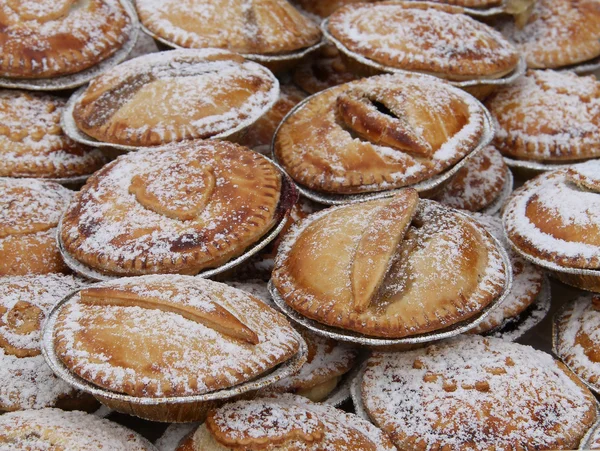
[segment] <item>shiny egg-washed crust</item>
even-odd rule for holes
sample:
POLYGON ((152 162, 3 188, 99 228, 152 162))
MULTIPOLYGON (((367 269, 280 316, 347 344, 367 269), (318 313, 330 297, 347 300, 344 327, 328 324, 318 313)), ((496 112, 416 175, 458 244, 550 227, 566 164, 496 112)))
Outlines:
POLYGON ((73 141, 65 135, 60 125, 60 120, 66 101, 61 97, 22 91, 2 90, 0 94, 0 176, 13 177, 56 178, 76 177, 93 173, 108 161, 99 149, 93 149, 73 141))
POLYGON ((34 274, 43 274, 64 272, 68 270, 61 257, 56 242, 57 226, 61 215, 66 208, 74 193, 56 183, 38 180, 0 178, 0 276, 12 276, 34 274))
POLYGON ((269 70, 236 54, 224 50, 210 49, 194 50, 177 50, 146 55, 123 63, 93 80, 74 105, 73 117, 78 128, 98 141, 134 146, 154 146, 176 141, 217 137, 244 128, 259 119, 275 102, 279 93, 279 82, 269 70))
POLYGON ((533 11, 524 26, 520 28, 511 20, 506 20, 497 27, 525 56, 529 67, 534 69, 555 68, 572 65, 590 60, 600 55, 600 4, 595 0, 537 0, 534 4, 533 11))
POLYGON ((249 294, 220 283, 196 277, 154 275, 134 278, 126 278, 81 290, 59 312, 54 330, 54 343, 56 354, 71 372, 95 385, 111 391, 138 397, 169 397, 199 395, 231 387, 257 378, 295 355, 300 348, 301 338, 282 315, 249 294))
POLYGON ((507 157, 526 160, 549 161, 571 161, 600 157, 600 83, 594 75, 582 77, 570 72, 529 70, 525 76, 508 86, 502 87, 485 102, 493 117, 496 130, 494 142, 499 151, 507 157))
POLYGON ((420 451, 435 449, 450 449, 461 451, 476 449, 491 449, 501 451, 540 449, 576 449, 580 441, 597 418, 596 400, 593 395, 577 377, 550 355, 529 347, 496 339, 472 335, 450 340, 421 349, 400 353, 376 353, 367 362, 367 367, 361 382, 361 396, 367 413, 373 422, 387 432, 398 449, 420 451))
POLYGON ((348 5, 339 9, 329 17, 328 30, 348 51, 391 68, 427 73, 451 80, 462 80, 486 78, 499 78, 514 70, 519 60, 519 53, 500 33, 486 25, 460 13, 462 9, 454 6, 411 1, 348 5))
POLYGON ((274 153, 288 174, 297 182, 314 190, 332 193, 353 193, 378 191, 411 185, 430 178, 454 165, 477 147, 484 132, 485 115, 483 107, 465 92, 435 78, 416 74, 398 74, 372 77, 344 84, 315 95, 284 120, 275 137, 274 153))
POLYGON ((71 203, 63 219, 61 239, 67 252, 81 263, 108 275, 136 275, 156 273, 198 274, 202 269, 216 267, 241 254, 270 230, 274 223, 281 190, 281 173, 267 158, 244 147, 224 141, 211 140, 167 145, 159 148, 131 153, 120 157, 93 175, 71 203))
POLYGON ((284 239, 276 260, 271 282, 287 304, 302 315, 328 325, 376 337, 399 338, 442 329, 469 318, 478 313, 502 293, 506 275, 501 255, 488 233, 476 222, 434 202, 419 202, 411 222, 405 192, 392 198, 366 202, 328 209, 312 215, 294 227, 284 239), (409 224, 404 234, 398 227, 406 218, 409 224))
POLYGON ((279 55, 293 52, 312 46, 320 41, 321 33, 318 27, 298 11, 286 0, 136 0, 136 7, 141 20, 145 27, 163 39, 185 48, 220 48, 243 54, 279 55))
POLYGON ((112 55, 124 45, 133 25, 131 19, 119 0, 7 0, 0 3, 0 76, 14 78, 49 78, 76 73, 94 66, 112 55))

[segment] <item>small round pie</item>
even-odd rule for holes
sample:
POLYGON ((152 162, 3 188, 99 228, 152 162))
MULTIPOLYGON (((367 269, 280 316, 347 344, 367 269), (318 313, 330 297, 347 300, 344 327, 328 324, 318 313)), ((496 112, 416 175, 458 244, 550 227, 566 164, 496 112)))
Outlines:
POLYGON ((514 159, 548 162, 572 161, 600 157, 600 82, 593 76, 581 77, 571 72, 541 71, 530 70, 513 84, 501 88, 485 102, 494 119, 496 134, 493 143, 503 155, 514 159))
POLYGON ((398 449, 423 450, 433 449, 472 450, 576 449, 580 441, 597 417, 596 401, 592 393, 563 365, 547 354, 529 347, 497 339, 474 336, 465 336, 421 349, 399 353, 375 353, 368 361, 360 386, 361 396, 366 411, 372 421, 390 435, 398 449))
POLYGON ((282 182, 279 170, 265 157, 244 147, 224 141, 196 141, 173 144, 123 155, 93 175, 71 203, 63 219, 60 237, 68 254, 84 265, 105 275, 137 275, 155 273, 197 274, 204 269, 217 267, 238 256, 267 233, 276 222, 282 182))
POLYGON ((56 244, 57 225, 74 193, 56 183, 38 180, 0 178, 0 276, 55 273, 67 271, 56 244))
POLYGON ((370 423, 353 414, 346 413, 331 406, 313 403, 295 395, 280 395, 248 401, 239 401, 231 403, 210 412, 206 422, 197 429, 195 433, 182 441, 176 451, 228 451, 243 450, 254 451, 262 450, 345 451, 395 451, 394 447, 387 436, 370 423))
POLYGON ((134 25, 124 7, 119 0, 5 0, 0 3, 0 77, 29 79, 57 77, 82 71, 98 64, 118 51, 125 43, 134 25))
POLYGON ((279 82, 269 70, 236 54, 216 49, 178 50, 145 55, 123 63, 93 80, 74 104, 73 116, 76 126, 85 133, 101 142, 133 146, 154 146, 170 142, 202 138, 213 138, 229 136, 249 126, 266 113, 277 100, 279 93, 279 82))
POLYGON ((401 338, 443 329, 474 316, 502 294, 506 281, 506 271, 501 252, 490 235, 477 222, 466 216, 432 201, 419 201, 416 190, 406 189, 393 197, 331 208, 312 215, 291 229, 280 247, 271 281, 287 305, 306 317, 327 325, 373 337, 401 338))
POLYGON ((435 78, 416 74, 396 74, 372 77, 344 84, 313 96, 282 123, 274 139, 274 154, 289 175, 298 183, 316 191, 338 194, 381 191, 411 185, 431 178, 448 169, 477 148, 484 137, 487 124, 484 107, 467 93, 435 78))
POLYGON ((100 150, 90 148, 75 142, 65 135, 60 125, 60 120, 66 101, 60 97, 21 91, 1 90, 0 95, 0 176, 7 177, 60 178, 68 178, 89 175, 104 165, 107 161, 100 150))

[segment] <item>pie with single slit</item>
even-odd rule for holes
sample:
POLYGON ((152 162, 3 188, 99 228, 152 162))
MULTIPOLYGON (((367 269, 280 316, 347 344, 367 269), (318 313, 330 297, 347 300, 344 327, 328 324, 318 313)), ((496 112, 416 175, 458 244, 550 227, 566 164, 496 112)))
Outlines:
POLYGON ((60 97, 30 92, 3 90, 0 95, 0 176, 46 178, 65 178, 89 175, 104 165, 107 161, 100 150, 90 148, 75 142, 65 135, 60 125, 60 120, 66 101, 60 97))
POLYGON ((135 27, 120 0, 5 0, 0 3, 0 76, 4 77, 29 79, 58 77, 79 72, 96 65, 114 54, 123 47, 135 27))
POLYGON ((73 192, 56 183, 38 180, 0 178, 0 276, 56 273, 68 270, 60 255, 56 242, 57 225, 62 214, 73 196, 73 192))
POLYGON ((282 315, 249 294, 220 283, 196 277, 154 275, 134 278, 126 278, 85 288, 74 295, 59 311, 53 332, 55 352, 70 372, 97 386, 110 391, 137 397, 170 397, 200 395, 232 387, 262 376, 295 355, 300 349, 302 339, 282 315))
POLYGON ((197 274, 204 269, 217 267, 238 256, 264 236, 276 224, 282 183, 280 171, 265 157, 244 147, 224 141, 196 141, 173 144, 123 155, 93 175, 71 203, 63 219, 60 237, 67 253, 82 264, 106 275, 137 275, 155 273, 197 274))
POLYGON ((500 33, 488 26, 466 15, 460 13, 462 9, 454 6, 410 1, 392 1, 369 4, 359 3, 341 7, 329 17, 327 27, 328 31, 337 41, 343 52, 354 58, 365 59, 392 70, 402 70, 426 73, 450 80, 493 79, 500 78, 514 70, 519 61, 519 52, 500 33))
POLYGON ((576 449, 580 441, 597 417, 596 401, 592 393, 563 364, 556 361, 550 355, 527 346, 473 335, 459 338, 411 351, 399 353, 375 353, 368 361, 360 386, 361 396, 366 412, 372 421, 391 437, 398 449, 422 450, 437 449, 470 450, 475 449, 503 450, 530 449, 576 449))
POLYGON ((177 50, 146 55, 123 63, 93 80, 74 105, 73 116, 78 129, 101 142, 139 146, 153 146, 175 141, 228 136, 249 126, 266 113, 277 100, 279 93, 279 82, 269 70, 236 54, 217 49, 177 50))
POLYGON ((471 218, 432 201, 420 201, 415 190, 406 188, 393 197, 331 208, 312 215, 294 227, 284 239, 276 259, 272 282, 285 303, 304 316, 327 325, 375 337, 400 338, 443 329, 473 317, 502 294, 506 280, 506 271, 500 249, 486 230, 471 218))
POLYGON ((274 154, 289 175, 297 182, 311 189, 323 192, 344 194, 387 190, 410 185, 429 179, 447 170, 478 147, 485 134, 486 120, 483 106, 467 93, 435 78, 416 74, 397 74, 372 77, 344 84, 313 96, 282 123, 274 139, 274 154))
POLYGON ((136 7, 141 21, 146 28, 159 37, 178 46, 189 48, 220 48, 243 54, 278 55, 299 51, 318 43, 321 39, 321 33, 317 25, 298 11, 286 0, 136 0, 136 7))
POLYGON ((388 437, 381 431, 370 423, 355 415, 344 412, 328 405, 312 403, 299 396, 287 395, 280 395, 275 397, 267 397, 249 401, 239 401, 228 404, 210 412, 206 422, 179 444, 175 451, 249 451, 272 450, 290 451, 295 450, 312 451, 391 451, 395 449, 388 437))

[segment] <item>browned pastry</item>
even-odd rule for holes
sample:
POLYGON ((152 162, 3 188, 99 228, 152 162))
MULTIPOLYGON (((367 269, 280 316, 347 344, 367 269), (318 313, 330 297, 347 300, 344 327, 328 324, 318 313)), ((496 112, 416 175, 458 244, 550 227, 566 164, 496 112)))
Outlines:
POLYGON ((478 313, 502 293, 506 275, 499 249, 485 230, 476 221, 431 201, 419 201, 415 190, 407 189, 391 198, 332 208, 312 215, 298 225, 285 237, 276 260, 272 283, 288 305, 303 315, 325 324, 371 336, 397 338, 438 330, 467 319, 478 313))
POLYGON ((325 18, 331 15, 335 11, 341 7, 349 4, 360 3, 373 3, 380 0, 293 0, 293 3, 299 6, 304 11, 312 15, 318 16, 321 18, 325 18))
POLYGON ((241 254, 271 229, 275 222, 281 187, 281 173, 266 157, 241 146, 224 141, 202 141, 198 140, 140 151, 122 156, 93 175, 77 195, 64 216, 61 237, 67 252, 79 262, 105 274, 114 275, 137 275, 155 273, 198 274, 202 269, 216 267, 241 254))
POLYGON ((119 0, 5 0, 0 3, 0 76, 14 78, 49 78, 76 73, 89 68, 111 56, 124 45, 133 26, 132 20, 119 0))

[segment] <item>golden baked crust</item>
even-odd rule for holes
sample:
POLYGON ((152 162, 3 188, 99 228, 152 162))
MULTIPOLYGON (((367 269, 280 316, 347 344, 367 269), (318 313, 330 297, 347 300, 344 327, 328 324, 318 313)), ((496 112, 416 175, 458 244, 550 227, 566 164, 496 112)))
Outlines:
POLYGON ((438 449, 470 450, 475 449, 513 450, 518 449, 576 449, 583 436, 597 418, 596 400, 590 391, 561 363, 557 362, 549 355, 529 347, 496 339, 473 336, 465 336, 417 350, 400 353, 376 353, 368 360, 361 386, 361 394, 366 411, 373 422, 388 433, 398 448, 415 450, 438 449))
MULTIPOLYGON (((503 219, 508 237, 512 244, 526 254, 553 264, 566 267, 596 269, 600 268, 600 190, 581 189, 577 184, 577 178, 571 178, 566 170, 556 170, 539 176, 527 182, 513 193, 506 205, 503 219)), ((571 166, 572 170, 590 179, 598 180, 600 172, 600 160, 591 161, 571 166)))
POLYGON ((89 68, 108 58, 123 46, 132 30, 133 25, 130 17, 119 0, 5 0, 0 5, 0 76, 14 78, 49 78, 76 73, 89 68))
POLYGON ((0 94, 0 176, 17 177, 56 178, 74 177, 91 174, 104 165, 107 160, 99 149, 93 149, 75 142, 65 135, 60 125, 60 120, 66 101, 60 97, 30 92, 2 90, 0 94))
POLYGON ((593 76, 581 77, 571 72, 541 71, 530 71, 510 86, 502 87, 486 101, 486 105, 494 118, 496 133, 493 144, 506 156, 518 159, 544 161, 569 161, 600 157, 600 82, 593 76))
POLYGON ((203 394, 234 386, 261 376, 297 353, 302 340, 281 314, 248 294, 220 283, 188 276, 165 276, 161 275, 122 279, 81 290, 59 313, 54 331, 54 345, 58 356, 71 372, 98 386, 112 391, 138 397, 171 397, 203 394))
POLYGON ((375 76, 335 87, 313 97, 286 119, 279 129, 274 142, 274 153, 281 164, 295 181, 311 189, 332 193, 350 193, 380 191, 418 183, 442 172, 452 166, 477 147, 484 132, 484 108, 469 95, 435 78, 413 74, 375 76))
POLYGON ((423 2, 399 1, 349 5, 340 8, 329 18, 328 31, 349 51, 380 64, 396 69, 428 73, 451 80, 490 78, 499 78, 512 71, 518 63, 519 55, 516 49, 499 33, 486 25, 460 13, 461 9, 450 6, 423 2))
POLYGON ((0 276, 55 273, 68 271, 59 253, 56 243, 56 227, 62 214, 74 193, 56 183, 37 180, 32 180, 0 178, 0 276))
POLYGON ((111 275, 137 275, 155 273, 198 274, 202 269, 217 267, 242 253, 271 229, 275 222, 281 187, 281 175, 278 169, 266 158, 241 146, 224 141, 211 140, 167 145, 156 149, 140 151, 122 156, 93 175, 77 195, 64 216, 61 237, 67 252, 80 262, 100 272, 111 275))
POLYGON ((180 50, 146 55, 124 63, 93 80, 74 106, 73 117, 78 128, 99 141, 137 146, 153 146, 174 141, 225 136, 250 125, 268 111, 276 100, 279 92, 277 79, 264 67, 227 51, 212 49, 197 50, 180 50))
POLYGON ((321 32, 317 26, 301 14, 286 0, 136 0, 136 6, 140 19, 146 28, 162 38, 179 46, 189 48, 220 48, 243 54, 252 54, 275 55, 288 53, 303 49, 319 42, 321 38, 321 32))
POLYGON ((600 4, 595 0, 537 0, 534 5, 532 13, 523 27, 519 28, 516 24, 511 21, 502 22, 497 28, 525 55, 529 68, 556 68, 584 62, 600 55, 600 4))
POLYGON ((407 189, 392 198, 333 208, 312 215, 297 226, 286 236, 276 259, 272 282, 287 304, 302 315, 328 325, 378 337, 399 338, 442 329, 475 315, 501 294, 505 281, 505 270, 500 253, 492 239, 478 223, 435 202, 418 200, 415 190, 407 189))
POLYGON ((359 3, 373 3, 380 0, 306 0, 293 0, 292 3, 298 6, 302 10, 310 14, 321 18, 325 18, 329 16, 340 7, 350 4, 359 3))

